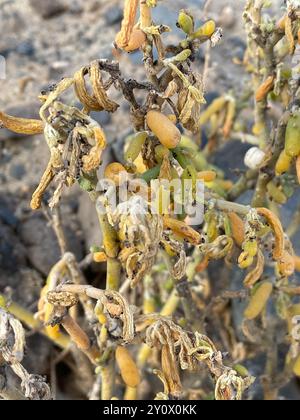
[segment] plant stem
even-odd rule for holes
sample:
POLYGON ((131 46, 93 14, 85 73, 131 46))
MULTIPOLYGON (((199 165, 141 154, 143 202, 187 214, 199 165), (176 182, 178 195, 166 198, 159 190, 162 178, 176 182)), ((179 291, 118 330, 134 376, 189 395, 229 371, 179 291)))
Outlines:
POLYGON ((100 357, 100 352, 96 348, 92 346, 89 338, 86 334, 77 323, 70 315, 66 315, 62 320, 61 324, 70 336, 72 340, 77 346, 80 350, 86 354, 92 363, 96 364, 96 359, 100 357))
POLYGON ((100 368, 102 385, 101 388, 101 400, 111 400, 111 399, 113 395, 113 391, 115 378, 115 361, 113 357, 110 357, 106 364, 100 368))

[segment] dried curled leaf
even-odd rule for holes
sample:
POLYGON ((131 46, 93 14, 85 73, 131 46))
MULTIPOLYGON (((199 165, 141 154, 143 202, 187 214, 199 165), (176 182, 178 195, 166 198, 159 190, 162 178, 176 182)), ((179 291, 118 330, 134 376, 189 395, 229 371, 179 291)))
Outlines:
POLYGON ((160 318, 147 328, 146 333, 146 342, 148 346, 161 347, 164 351, 164 362, 165 372, 160 376, 165 386, 165 393, 169 392, 171 386, 173 386, 174 392, 180 392, 180 383, 177 373, 177 364, 184 370, 196 370, 198 365, 203 362, 206 364, 212 375, 217 380, 215 393, 218 399, 241 399, 243 391, 253 383, 254 379, 250 377, 242 378, 237 375, 237 372, 223 365, 222 354, 216 348, 212 342, 208 337, 197 332, 194 334, 188 333, 168 319, 160 318), (224 398, 223 387, 225 384, 233 387, 231 394, 224 393, 226 398, 224 398), (173 372, 169 371, 173 368, 173 372))
POLYGON ((259 250, 257 256, 257 262, 255 267, 246 277, 244 281, 244 286, 248 288, 252 287, 260 280, 262 275, 264 271, 264 265, 265 261, 263 253, 259 250))
MULTIPOLYGON (((125 344, 133 341, 135 333, 134 316, 133 308, 129 305, 126 299, 119 293, 113 290, 103 290, 97 289, 91 286, 71 285, 62 285, 57 288, 57 292, 74 294, 75 295, 83 295, 96 300, 99 301, 103 308, 101 312, 105 315, 106 319, 119 319, 123 326, 121 334, 118 338, 122 338, 125 344)), ((117 327, 114 323, 114 329, 117 327)), ((111 331, 112 337, 113 335, 113 331, 111 331)))
POLYGON ((281 275, 285 277, 289 277, 293 275, 295 271, 296 268, 294 256, 293 254, 286 250, 283 253, 282 257, 278 260, 278 268, 281 275))
POLYGON ((163 238, 161 244, 165 249, 167 253, 170 257, 171 261, 169 268, 170 273, 174 279, 179 280, 183 278, 186 272, 187 263, 187 259, 184 244, 181 243, 175 240, 170 238, 168 234, 164 231, 163 238))
POLYGON ((256 92, 256 101, 259 102, 263 101, 274 87, 275 80, 275 76, 269 76, 261 85, 256 92))
POLYGON ((99 127, 94 127, 93 130, 94 137, 95 141, 95 145, 90 151, 88 155, 84 156, 83 156, 82 160, 83 164, 83 171, 87 173, 97 169, 100 166, 101 162, 102 153, 106 147, 107 142, 106 141, 106 137, 104 131, 99 127))
POLYGON ((236 213, 230 212, 228 215, 230 221, 230 225, 232 233, 232 235, 237 245, 241 247, 245 240, 245 225, 243 221, 236 213))
POLYGON ((65 78, 61 80, 49 94, 45 96, 43 105, 40 109, 40 116, 42 120, 46 123, 47 121, 47 117, 46 112, 51 105, 58 99, 60 95, 70 88, 74 83, 74 79, 72 78, 65 78))
POLYGON ((235 400, 241 400, 244 391, 252 385, 254 381, 254 378, 250 378, 243 379, 236 374, 238 373, 234 370, 231 370, 219 377, 216 385, 215 392, 215 396, 216 400, 226 401, 235 400))
POLYGON ((164 392, 174 398, 179 398, 182 393, 182 386, 178 369, 177 363, 174 354, 170 352, 170 347, 167 345, 163 345, 161 352, 161 360, 162 370, 165 380, 166 388, 164 392))
POLYGON ((273 252, 273 256, 275 260, 279 260, 283 255, 285 243, 284 238, 284 232, 280 221, 276 215, 268 209, 264 208, 257 208, 257 213, 265 218, 271 227, 274 233, 275 239, 275 244, 273 252))
POLYGON ((22 391, 26 399, 33 400, 51 400, 51 392, 49 387, 42 377, 38 375, 33 375, 28 373, 21 363, 24 357, 25 337, 25 332, 20 322, 4 310, 0 308, 0 360, 9 366, 16 376, 20 378, 22 391))
MULTIPOLYGON (((85 79, 85 75, 88 74, 89 68, 87 67, 83 67, 74 74, 75 91, 78 98, 88 112, 91 111, 101 111, 104 109, 95 96, 90 94, 87 89, 85 79)), ((99 95, 99 90, 98 93, 99 95)))
POLYGON ((178 220, 172 218, 168 216, 164 216, 163 218, 164 228, 166 229, 170 229, 174 232, 173 233, 186 240, 192 244, 194 245, 198 245, 201 241, 201 235, 196 231, 185 223, 178 220))
POLYGON ((189 77, 188 84, 183 80, 183 86, 179 88, 179 91, 177 107, 179 112, 179 119, 182 124, 186 129, 191 131, 195 133, 199 132, 201 124, 200 120, 201 104, 207 103, 204 98, 203 85, 202 77, 197 73, 193 73, 193 75, 189 77))
POLYGON ((260 285, 251 298, 249 304, 244 313, 245 318, 249 320, 253 320, 259 316, 265 308, 273 290, 273 284, 269 282, 265 282, 260 285))
POLYGON ((37 188, 33 194, 31 200, 30 205, 33 210, 38 210, 41 206, 43 197, 48 187, 51 183, 55 176, 54 169, 53 171, 52 163, 50 162, 47 167, 42 177, 38 187, 37 188))
POLYGON ((121 250, 119 256, 121 262, 125 269, 127 275, 131 282, 131 286, 135 287, 137 284, 150 269, 154 263, 158 251, 163 229, 162 219, 160 215, 151 212, 149 208, 148 203, 143 197, 132 195, 129 200, 118 205, 116 209, 112 210, 108 205, 107 210, 110 224, 114 227, 118 235, 121 250))
POLYGON ((44 124, 42 120, 29 119, 19 118, 11 116, 0 111, 0 127, 2 123, 2 125, 9 130, 16 133, 28 135, 32 135, 39 134, 43 133, 44 129, 44 124))
POLYGON ((296 46, 295 44, 295 40, 293 30, 293 22, 290 16, 287 15, 285 19, 285 32, 286 38, 288 42, 289 48, 289 52, 292 56, 294 54, 296 46))
POLYGON ((123 324, 122 338, 125 343, 130 343, 134 338, 135 333, 135 329, 132 309, 129 305, 125 298, 119 293, 111 290, 107 290, 103 292, 103 296, 99 299, 104 307, 104 314, 109 316, 113 318, 115 317, 119 317, 123 324))
POLYGON ((98 61, 95 61, 91 63, 90 68, 90 75, 92 87, 93 89, 93 93, 95 97, 102 109, 107 111, 108 112, 115 112, 119 106, 118 104, 108 98, 107 94, 104 88, 99 63, 98 61))
POLYGON ((216 260, 224 258, 229 254, 232 249, 233 245, 233 240, 232 238, 225 235, 221 235, 214 240, 214 242, 202 245, 200 248, 203 253, 208 260, 216 260))
POLYGON ((76 180, 84 179, 100 167, 102 153, 106 146, 106 140, 105 135, 99 124, 77 108, 66 105, 61 102, 54 99, 68 84, 64 78, 65 83, 56 91, 55 95, 51 98, 52 92, 46 101, 47 107, 41 112, 46 119, 44 131, 44 135, 50 151, 50 160, 38 187, 32 196, 31 206, 34 210, 40 208, 43 195, 50 184, 54 179, 57 183, 57 187, 49 203, 50 208, 55 207, 59 202, 65 186, 69 187, 73 185, 76 180), (49 110, 49 116, 46 116, 46 110, 49 110))
POLYGON ((125 0, 124 11, 124 15, 121 27, 121 31, 117 34, 115 41, 118 47, 122 49, 126 48, 128 46, 133 29, 135 25, 136 16, 139 3, 139 0, 125 0))

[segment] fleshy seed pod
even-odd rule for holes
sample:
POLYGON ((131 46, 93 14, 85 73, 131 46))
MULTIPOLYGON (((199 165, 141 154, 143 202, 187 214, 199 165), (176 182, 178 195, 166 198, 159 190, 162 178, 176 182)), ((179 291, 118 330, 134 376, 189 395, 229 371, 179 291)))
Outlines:
POLYGON ((127 172, 123 165, 119 163, 115 162, 108 165, 105 169, 104 173, 104 177, 113 181, 116 185, 120 185, 121 180, 122 176, 125 178, 125 176, 127 173, 127 172))
POLYGON ((138 133, 134 136, 130 138, 130 141, 124 155, 125 160, 129 162, 134 162, 138 157, 147 138, 147 133, 145 132, 141 132, 139 133, 138 133))
POLYGON ((178 25, 186 34, 190 35, 194 30, 194 20, 192 16, 186 11, 185 10, 181 10, 178 17, 178 25))
POLYGON ((285 145, 285 151, 287 155, 293 158, 299 157, 300 153, 300 113, 298 112, 291 117, 288 122, 286 130, 285 145))
POLYGON ((127 53, 133 52, 141 48, 145 42, 146 40, 146 36, 144 32, 140 29, 138 28, 134 28, 131 34, 128 44, 124 49, 127 53))
POLYGON ((126 385, 132 388, 136 388, 140 382, 140 375, 137 367, 128 350, 124 347, 118 346, 116 350, 116 361, 119 367, 121 374, 123 380, 126 385))
POLYGON ((206 39, 206 37, 210 38, 214 33, 216 30, 216 25, 215 21, 211 20, 209 20, 202 26, 193 33, 190 37, 191 39, 195 39, 205 37, 206 39))
POLYGON ((285 150, 283 150, 280 155, 276 164, 275 171, 276 171, 276 175, 279 176, 289 171, 291 166, 292 160, 292 158, 286 154, 285 150))
POLYGON ((197 179, 202 180, 205 182, 212 182, 216 179, 217 175, 215 171, 202 171, 197 173, 197 179))
POLYGON ((248 253, 244 252, 242 252, 239 257, 238 262, 238 264, 241 269, 245 269, 250 267, 253 263, 254 261, 254 257, 249 255, 248 253))
POLYGON ((146 119, 147 119, 147 123, 150 129, 157 137, 161 143, 163 145, 169 149, 173 149, 177 147, 181 139, 181 134, 179 130, 168 118, 168 117, 157 111, 152 110, 148 112, 146 119))
POLYGON ((229 219, 233 238, 237 244, 237 245, 241 247, 245 240, 245 226, 243 220, 235 213, 231 212, 227 214, 229 219))
POLYGON ((262 312, 266 306, 267 303, 271 295, 273 290, 273 286, 272 283, 268 282, 263 282, 258 288, 250 300, 250 302, 244 313, 245 318, 249 320, 253 320, 259 316, 262 312))
POLYGON ((286 203, 287 202, 287 198, 283 191, 278 187, 277 187, 273 181, 271 181, 267 186, 267 190, 269 195, 276 203, 281 204, 281 205, 286 203))
POLYGON ((263 101, 271 91, 272 90, 274 86, 275 76, 269 76, 261 85, 258 89, 256 93, 256 101, 259 102, 263 101))
POLYGON ((294 365, 293 370, 294 374, 299 377, 300 377, 300 355, 299 355, 294 365))

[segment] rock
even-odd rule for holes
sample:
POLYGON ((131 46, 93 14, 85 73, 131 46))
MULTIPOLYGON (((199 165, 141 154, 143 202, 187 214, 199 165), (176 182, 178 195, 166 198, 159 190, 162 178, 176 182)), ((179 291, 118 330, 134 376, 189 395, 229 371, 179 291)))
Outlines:
POLYGON ((244 158, 245 154, 251 146, 250 145, 234 141, 230 141, 217 151, 214 157, 213 163, 217 166, 224 171, 226 178, 235 179, 234 172, 236 169, 241 170, 245 170, 246 168, 244 164, 244 158), (234 150, 234 153, 231 151, 234 150))
POLYGON ((115 5, 114 5, 110 7, 105 11, 104 16, 105 20, 108 25, 113 25, 118 23, 122 21, 123 17, 123 11, 119 6, 115 5))
POLYGON ((26 173, 26 171, 24 165, 20 164, 16 164, 12 165, 9 172, 11 177, 16 178, 14 179, 20 180, 23 178, 26 173))
POLYGON ((219 92, 215 91, 210 91, 206 93, 205 94, 205 98, 207 105, 205 106, 209 106, 213 101, 221 96, 221 94, 219 92))
MULTIPOLYGON (((60 252, 58 244, 52 228, 48 226, 46 221, 41 215, 34 215, 30 217, 20 225, 20 236, 24 244, 26 245, 29 259, 31 264, 41 273, 47 276, 50 270, 53 266, 60 258, 60 252)), ((81 260, 83 256, 82 249, 82 245, 75 232, 68 227, 64 229, 69 250, 75 254, 78 260, 81 260)))
POLYGON ((58 15, 66 11, 66 4, 60 0, 29 0, 30 5, 35 11, 38 15, 45 19, 48 19, 58 15))
POLYGON ((97 122, 102 126, 104 126, 110 124, 111 120, 111 115, 109 112, 104 111, 100 112, 91 112, 90 117, 97 122))
POLYGON ((231 28, 235 25, 236 21, 236 17, 235 10, 230 6, 225 6, 222 10, 220 14, 220 18, 218 22, 221 27, 226 29, 230 29, 231 28))
POLYGON ((79 207, 78 218, 79 218, 84 237, 86 246, 86 253, 89 253, 90 247, 95 245, 100 246, 102 245, 102 239, 101 232, 95 206, 89 198, 85 192, 80 195, 79 202, 79 207))
POLYGON ((1 197, 3 196, 0 196, 0 224, 1 222, 7 225, 12 227, 16 227, 18 222, 17 218, 15 217, 13 209, 9 206, 7 204, 6 200, 1 197))
POLYGON ((83 11, 84 10, 82 4, 77 0, 73 0, 70 5, 68 11, 73 14, 81 14, 83 11))
POLYGON ((49 80, 55 80, 61 78, 65 73, 70 65, 70 62, 66 60, 63 60, 59 61, 55 61, 52 63, 51 64, 49 70, 49 80))
POLYGON ((244 56, 247 46, 243 39, 242 39, 238 36, 232 36, 225 42, 227 42, 227 46, 226 47, 228 51, 228 56, 234 59, 234 58, 238 58, 239 60, 243 60, 244 56))
POLYGON ((35 48, 33 42, 30 40, 26 40, 17 45, 17 46, 15 51, 19 54, 25 56, 31 57, 34 56, 35 52, 35 48))
POLYGON ((6 197, 1 195, 0 198, 0 268, 1 266, 0 275, 0 289, 2 290, 9 285, 9 286, 14 287, 18 284, 19 278, 19 272, 21 268, 26 266, 27 260, 27 254, 26 249, 20 241, 20 239, 16 233, 17 221, 14 215, 14 206, 6 197))

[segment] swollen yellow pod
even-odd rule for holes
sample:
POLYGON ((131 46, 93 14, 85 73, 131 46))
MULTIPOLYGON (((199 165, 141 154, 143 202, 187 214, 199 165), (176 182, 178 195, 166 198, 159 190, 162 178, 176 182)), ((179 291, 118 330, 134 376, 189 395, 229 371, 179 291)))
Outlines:
POLYGON ((289 171, 291 166, 292 161, 292 157, 291 157, 287 155, 285 150, 283 150, 280 155, 277 161, 275 169, 277 177, 289 171))
POLYGON ((196 144, 190 137, 183 135, 181 138, 180 144, 179 145, 180 147, 190 149, 194 151, 194 152, 198 152, 199 150, 199 145, 196 144))
POLYGON ((267 186, 267 190, 269 195, 276 203, 280 204, 284 204, 287 202, 287 198, 286 196, 281 189, 276 186, 272 180, 267 186))
POLYGON ((279 271, 282 276, 289 277, 293 275, 296 269, 294 256, 289 253, 289 252, 285 250, 282 256, 278 262, 278 267, 279 271))
POLYGON ((300 355, 299 355, 294 365, 293 370, 294 374, 299 377, 300 377, 300 355))
POLYGON ((129 143, 124 155, 125 160, 129 162, 134 162, 138 157, 147 138, 147 133, 145 132, 140 132, 134 136, 130 139, 129 143))
POLYGON ((256 240, 248 240, 243 244, 243 248, 244 252, 250 256, 250 257, 254 257, 257 255, 258 249, 258 244, 256 240))
POLYGON ((170 121, 168 117, 157 111, 152 110, 148 112, 146 119, 147 119, 147 123, 150 129, 156 136, 159 139, 160 143, 169 149, 173 149, 177 147, 181 139, 181 134, 178 128, 170 121))
POLYGON ((254 257, 249 255, 248 253, 244 252, 242 252, 239 257, 238 262, 238 264, 241 269, 245 269, 250 267, 253 263, 254 261, 254 257))
POLYGON ((300 154, 300 113, 296 113, 289 119, 286 130, 285 143, 285 151, 287 155, 293 158, 298 157, 300 154))
POLYGON ((244 242, 245 238, 245 226, 243 221, 236 213, 232 212, 228 213, 232 235, 233 238, 237 244, 237 245, 241 247, 244 242))
POLYGON ((214 33, 216 30, 216 25, 215 21, 211 20, 209 20, 202 26, 198 29, 192 34, 191 34, 190 38, 193 39, 205 37, 211 37, 214 33))
POLYGON ((111 180, 117 185, 119 185, 123 174, 124 177, 127 172, 123 165, 117 162, 115 162, 110 164, 105 168, 104 175, 104 177, 111 180))
POLYGON ((142 47, 146 40, 146 36, 144 32, 140 29, 136 28, 134 28, 131 34, 128 45, 123 49, 127 52, 132 52, 137 50, 142 47))
POLYGON ((203 180, 205 182, 211 182, 215 180, 217 176, 217 175, 215 171, 200 171, 202 172, 198 172, 197 177, 199 180, 203 180))
POLYGON ((268 282, 264 282, 259 286, 254 294, 251 298, 249 304, 244 313, 245 318, 249 320, 252 320, 258 317, 262 312, 266 306, 269 299, 271 295, 273 290, 273 286, 272 283, 268 282))
POLYGON ((107 254, 106 256, 105 252, 99 251, 101 252, 95 252, 93 255, 94 262, 98 263, 102 263, 107 261, 107 254))
POLYGON ((194 28, 194 20, 192 16, 186 11, 185 10, 181 10, 178 17, 178 25, 185 33, 189 35, 193 32, 194 28))
POLYGON ((208 122, 211 117, 216 113, 220 112, 224 107, 227 102, 227 100, 225 97, 222 97, 215 99, 209 107, 201 114, 199 122, 201 126, 208 122))
POLYGON ((124 347, 118 346, 116 350, 116 361, 119 367, 122 378, 126 385, 132 388, 136 388, 140 382, 140 374, 136 364, 132 358, 129 351, 124 347))

